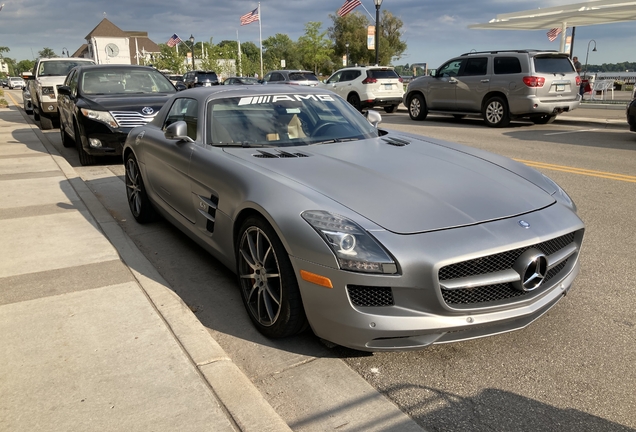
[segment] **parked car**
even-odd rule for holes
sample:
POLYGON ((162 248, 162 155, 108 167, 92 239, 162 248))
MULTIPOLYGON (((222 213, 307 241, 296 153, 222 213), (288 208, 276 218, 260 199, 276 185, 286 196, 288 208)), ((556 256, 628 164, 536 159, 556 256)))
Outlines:
POLYGON ((636 132, 636 89, 634 89, 631 102, 628 103, 626 113, 627 121, 632 132, 636 132))
POLYGON ((488 126, 495 127, 506 127, 514 118, 527 118, 538 124, 551 123, 559 113, 571 111, 578 107, 581 99, 579 92, 581 80, 567 54, 554 51, 521 50, 491 51, 467 53, 448 61, 438 68, 433 75, 420 77, 414 80, 409 84, 403 100, 412 120, 424 120, 429 112, 434 113, 451 114, 457 118, 462 118, 468 115, 481 115, 488 126))
POLYGON ((382 67, 376 66, 366 67, 348 67, 337 71, 323 83, 319 85, 335 92, 345 99, 358 110, 379 106, 384 108, 385 112, 390 113, 395 112, 403 97, 404 93, 403 80, 392 67, 382 67))
POLYGON ((267 73, 264 77, 262 81, 265 84, 284 84, 310 86, 318 86, 319 81, 315 74, 311 71, 297 70, 275 70, 267 73))
POLYGON ((197 70, 187 72, 183 77, 186 88, 201 87, 207 87, 215 85, 219 85, 219 81, 216 72, 212 71, 205 71, 197 70))
POLYGON ((124 147, 125 182, 130 212, 139 223, 147 223, 156 211, 191 237, 235 273, 248 315, 259 331, 271 338, 293 335, 310 326, 318 337, 352 348, 369 351, 417 349, 428 345, 476 338, 524 328, 555 305, 567 293, 579 271, 579 254, 585 229, 569 196, 549 178, 528 166, 485 151, 417 135, 377 129, 381 114, 369 109, 366 118, 336 94, 318 87, 263 86, 190 89, 172 96, 152 122, 131 130, 124 147))
POLYGON ((7 83, 8 88, 11 89, 21 89, 25 87, 25 81, 20 77, 9 77, 7 83))
POLYGON ((259 80, 257 78, 249 77, 228 77, 228 78, 224 80, 223 84, 226 85, 253 85, 260 84, 259 80))
POLYGON ((1 83, 3 88, 7 87, 8 83, 8 78, 1 78, 0 80, 0 84, 1 83))
POLYGON ((89 65, 76 67, 70 71, 63 84, 58 90, 58 103, 60 115, 60 131, 62 142, 65 147, 77 146, 81 165, 94 165, 98 156, 121 155, 123 144, 128 133, 133 127, 143 125, 151 121, 169 97, 177 92, 174 85, 162 74, 152 67, 129 65, 89 65))
POLYGON ((184 83, 184 80, 183 75, 166 75, 168 79, 172 82, 172 84, 176 86, 178 82, 184 83))

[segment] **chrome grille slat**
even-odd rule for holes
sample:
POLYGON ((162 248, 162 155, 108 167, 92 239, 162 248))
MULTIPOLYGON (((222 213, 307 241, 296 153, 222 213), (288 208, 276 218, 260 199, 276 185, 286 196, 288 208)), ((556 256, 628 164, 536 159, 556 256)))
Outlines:
POLYGON ((111 111, 110 113, 117 122, 121 127, 133 127, 142 126, 152 121, 155 117, 156 113, 147 116, 137 112, 131 111, 111 111))
POLYGON ((449 265, 441 268, 438 275, 442 296, 446 304, 479 307, 486 303, 514 301, 520 297, 534 296, 545 290, 550 280, 559 275, 579 249, 575 241, 575 232, 560 237, 536 244, 496 254, 449 265), (549 265, 547 274, 540 288, 533 291, 521 291, 514 288, 512 283, 520 279, 519 275, 513 268, 514 262, 528 249, 537 249, 547 256, 549 265))

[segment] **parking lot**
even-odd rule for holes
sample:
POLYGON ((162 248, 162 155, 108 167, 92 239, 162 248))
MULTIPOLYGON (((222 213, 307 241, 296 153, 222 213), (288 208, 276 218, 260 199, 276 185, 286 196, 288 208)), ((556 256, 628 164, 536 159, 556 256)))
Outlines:
MULTIPOLYGON (((636 372, 633 367, 636 356, 636 321, 634 317, 636 266, 633 261, 636 241, 629 228, 636 219, 636 133, 592 123, 562 122, 541 126, 520 122, 503 129, 486 128, 478 119, 429 116, 425 122, 412 122, 404 111, 383 115, 382 127, 453 141, 508 156, 535 167, 558 182, 576 202, 587 230, 582 255, 582 270, 571 292, 554 308, 525 330, 483 339, 433 347, 416 352, 367 354, 325 344, 310 333, 280 341, 265 340, 251 325, 243 307, 233 274, 164 221, 140 227, 128 212, 123 183, 123 167, 117 159, 92 167, 80 167, 76 150, 62 147, 58 129, 44 132, 44 137, 67 159, 121 226, 232 358, 242 368, 293 430, 354 430, 332 422, 329 397, 338 393, 337 366, 341 360, 427 430, 461 430, 472 431, 505 430, 627 431, 636 429, 636 372), (323 405, 323 417, 306 418, 306 412, 320 412, 323 405), (317 371, 323 375, 319 382, 306 378, 317 371)), ((361 401, 349 400, 351 406, 361 401)), ((21 96, 11 91, 16 100, 21 96)))

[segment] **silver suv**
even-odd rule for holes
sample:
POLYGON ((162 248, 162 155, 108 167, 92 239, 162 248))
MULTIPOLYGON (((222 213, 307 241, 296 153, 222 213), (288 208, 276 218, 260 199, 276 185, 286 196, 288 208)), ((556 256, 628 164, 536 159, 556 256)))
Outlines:
POLYGON ((513 118, 528 118, 537 124, 551 123, 559 113, 570 111, 578 107, 580 102, 579 89, 581 80, 567 54, 554 51, 524 50, 471 52, 449 60, 437 69, 433 75, 420 77, 412 81, 408 87, 403 100, 412 120, 424 120, 429 112, 447 114, 451 114, 456 118, 462 118, 467 115, 480 114, 489 127, 506 127, 513 118))

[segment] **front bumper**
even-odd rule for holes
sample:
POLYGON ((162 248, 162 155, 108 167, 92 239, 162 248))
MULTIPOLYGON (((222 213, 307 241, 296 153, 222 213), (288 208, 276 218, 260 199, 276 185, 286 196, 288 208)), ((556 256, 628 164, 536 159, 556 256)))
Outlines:
POLYGON ((82 143, 85 150, 88 154, 96 156, 117 156, 122 155, 123 146, 128 135, 132 128, 118 128, 114 129, 103 123, 84 118, 83 125, 83 136, 82 143))
POLYGON ((49 118, 59 118, 58 104, 55 100, 55 102, 47 101, 41 101, 40 106, 41 108, 40 115, 43 115, 49 118))
POLYGON ((480 225, 429 233, 402 236, 387 232, 373 233, 384 246, 393 253, 400 268, 399 275, 375 275, 348 272, 311 263, 291 256, 296 272, 307 317, 315 334, 319 337, 337 344, 364 351, 387 351, 420 349, 432 344, 460 341, 503 333, 524 328, 542 315, 560 300, 570 288, 579 271, 578 256, 583 235, 583 224, 571 210, 557 204, 548 208, 517 218, 502 220, 480 225), (438 277, 439 270, 444 266, 534 245, 576 231, 577 250, 557 274, 535 291, 516 297, 499 301, 465 305, 447 303, 444 299, 438 277), (353 300, 351 287, 367 289, 374 297, 379 290, 390 290, 393 303, 374 306, 363 305, 353 300), (328 289, 301 280, 300 269, 329 278, 334 288, 328 289), (520 218, 529 223, 530 229, 519 228, 520 218))

